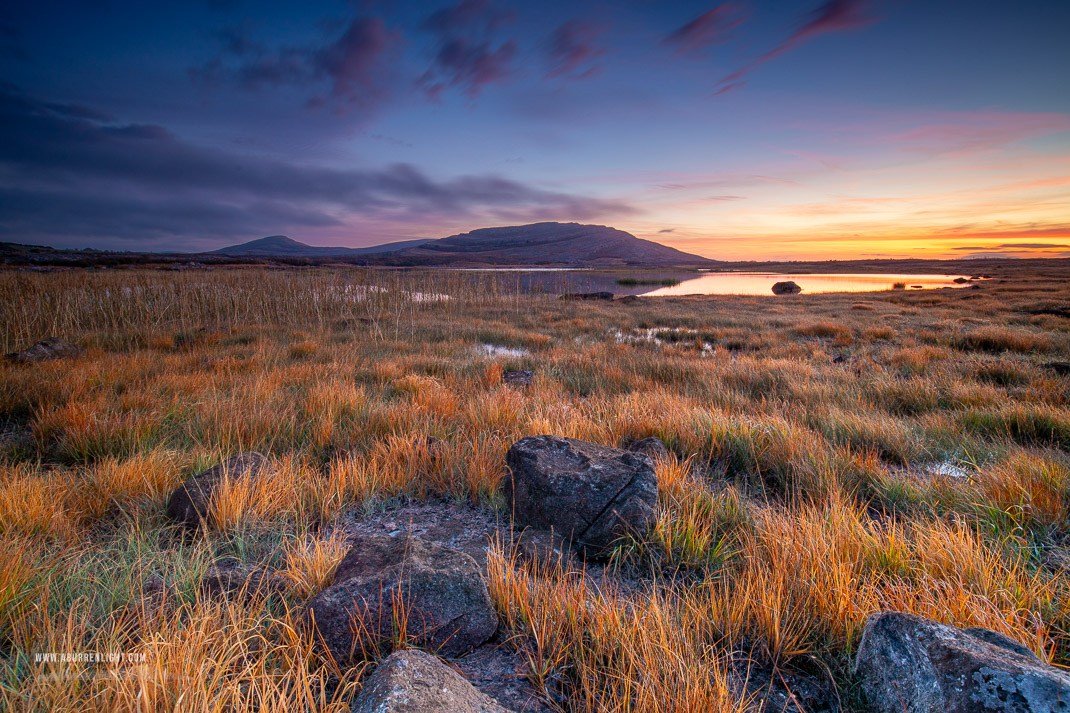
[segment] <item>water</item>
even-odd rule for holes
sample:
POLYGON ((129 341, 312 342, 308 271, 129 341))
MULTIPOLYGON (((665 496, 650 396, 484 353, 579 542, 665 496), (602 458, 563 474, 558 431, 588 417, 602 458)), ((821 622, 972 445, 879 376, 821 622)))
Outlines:
POLYGON ((803 295, 836 292, 863 292, 889 290, 897 283, 904 283, 906 290, 964 287, 969 283, 956 284, 954 280, 960 276, 956 275, 912 274, 800 274, 724 272, 720 273, 707 273, 695 278, 683 280, 679 285, 653 288, 648 291, 638 291, 642 296, 666 296, 699 294, 772 295, 772 284, 782 281, 793 281, 801 287, 803 295))

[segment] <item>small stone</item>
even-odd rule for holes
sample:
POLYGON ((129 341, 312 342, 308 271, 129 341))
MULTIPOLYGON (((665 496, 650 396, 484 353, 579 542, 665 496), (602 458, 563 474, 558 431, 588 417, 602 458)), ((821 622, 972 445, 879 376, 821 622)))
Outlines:
POLYGON ((410 649, 396 652, 385 659, 365 683, 352 705, 350 713, 510 713, 493 699, 479 691, 461 675, 435 657, 422 651, 410 649))
POLYGON ((533 372, 524 370, 503 371, 501 379, 503 383, 515 386, 526 387, 531 386, 533 382, 533 372))
POLYGON ((224 478, 235 480, 260 476, 268 470, 268 459, 258 452, 248 452, 240 454, 189 479, 172 493, 167 503, 167 513, 172 519, 191 527, 196 527, 206 520, 209 510, 212 495, 224 478))

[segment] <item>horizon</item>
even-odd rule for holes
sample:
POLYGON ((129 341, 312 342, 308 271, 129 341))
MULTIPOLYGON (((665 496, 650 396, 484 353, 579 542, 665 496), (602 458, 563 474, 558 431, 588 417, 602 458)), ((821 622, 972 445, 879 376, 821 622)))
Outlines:
POLYGON ((759 2, 635 4, 551 3, 535 7, 503 0, 387 4, 336 2, 301 4, 208 0, 161 8, 114 0, 102 4, 64 3, 0 8, 0 192, 0 241, 131 252, 203 252, 279 234, 312 246, 367 247, 403 240, 441 238, 485 227, 554 221, 604 225, 696 255, 723 261, 798 261, 1070 256, 1070 94, 1061 91, 1070 50, 1059 30, 1070 22, 1070 4, 797 0, 786 9, 759 2))

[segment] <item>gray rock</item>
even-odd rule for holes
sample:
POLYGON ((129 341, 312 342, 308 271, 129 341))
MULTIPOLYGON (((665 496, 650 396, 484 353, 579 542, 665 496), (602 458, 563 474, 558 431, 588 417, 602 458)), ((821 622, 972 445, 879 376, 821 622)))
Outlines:
POLYGON ((487 641, 497 631, 498 619, 478 563, 467 554, 415 538, 380 536, 363 536, 358 538, 338 567, 332 584, 309 602, 306 612, 322 643, 338 662, 363 658, 392 646, 398 631, 397 620, 406 618, 406 634, 419 645, 429 648, 445 656, 459 656, 487 641))
POLYGON ((351 713, 510 713, 493 699, 477 690, 465 678, 433 656, 418 650, 397 651, 384 660, 364 684, 351 709, 351 713))
POLYGON ((772 287, 773 294, 778 295, 798 294, 803 290, 798 284, 793 281, 782 281, 780 282, 776 282, 772 287))
POLYGON ((58 337, 49 337, 19 352, 7 354, 6 358, 11 361, 26 364, 61 359, 77 358, 85 352, 79 347, 58 337))
POLYGON ((1070 376, 1070 362, 1061 362, 1056 361, 1052 362, 1048 362, 1042 365, 1045 368, 1055 372, 1057 374, 1064 376, 1070 376))
POLYGON ((506 455, 511 476, 504 481, 504 492, 515 522, 521 526, 553 530, 566 539, 576 543, 588 557, 596 558, 607 554, 611 546, 625 534, 644 534, 654 522, 658 493, 656 475, 648 456, 574 439, 547 435, 527 437, 512 445, 506 455))
POLYGON ((501 379, 503 383, 523 387, 531 386, 533 382, 533 372, 524 370, 503 371, 501 379))
POLYGON ((236 599, 240 601, 251 601, 258 598, 273 596, 280 597, 284 595, 288 588, 286 580, 279 574, 241 564, 236 564, 210 567, 202 578, 200 585, 201 593, 207 598, 236 599))
POLYGON ((855 671, 867 700, 877 713, 985 713, 1065 713, 1070 711, 1070 674, 1044 663, 1023 645, 998 633, 982 629, 961 629, 900 612, 883 612, 869 616, 866 624, 856 661, 855 671))
POLYGON ((566 566, 572 559, 574 549, 571 542, 560 536, 551 530, 542 530, 531 528, 527 528, 514 537, 512 545, 512 552, 515 556, 517 563, 537 573, 546 571, 560 565, 566 566))
POLYGON ((268 470, 268 459, 258 452, 247 452, 238 455, 191 478, 173 492, 168 500, 167 513, 173 519, 188 526, 195 527, 206 519, 212 494, 225 477, 233 480, 242 478, 257 477, 268 470))
POLYGON ((633 442, 628 446, 628 450, 632 452, 645 454, 654 461, 669 459, 670 454, 669 450, 661 439, 652 436, 633 442))

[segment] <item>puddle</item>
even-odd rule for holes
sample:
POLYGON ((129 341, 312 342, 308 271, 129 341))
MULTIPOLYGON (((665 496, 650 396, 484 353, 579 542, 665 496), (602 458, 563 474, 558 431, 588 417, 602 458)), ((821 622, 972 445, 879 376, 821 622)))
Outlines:
POLYGON ((964 480, 970 478, 970 473, 955 463, 948 461, 930 465, 925 468, 925 475, 941 477, 947 477, 964 480))
POLYGON ((500 357, 507 357, 520 358, 528 355, 529 351, 522 348, 510 347, 498 345, 486 344, 480 344, 473 349, 478 355, 491 358, 500 357))
POLYGON ((610 330, 616 343, 637 344, 652 344, 660 346, 683 343, 693 343, 697 340, 701 341, 701 352, 704 357, 714 353, 715 349, 713 344, 699 337, 699 331, 695 329, 682 327, 657 327, 653 328, 636 328, 627 333, 619 329, 610 330))

